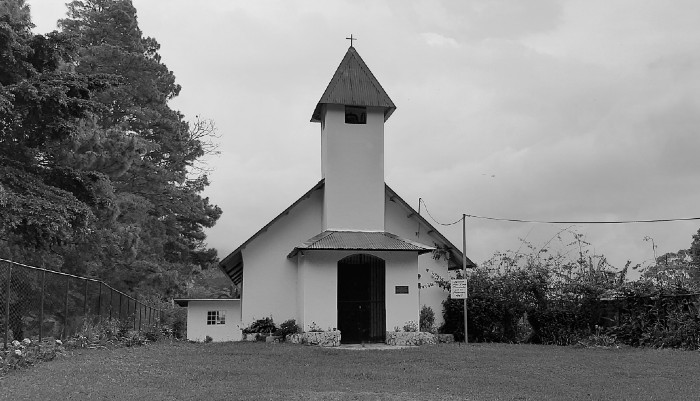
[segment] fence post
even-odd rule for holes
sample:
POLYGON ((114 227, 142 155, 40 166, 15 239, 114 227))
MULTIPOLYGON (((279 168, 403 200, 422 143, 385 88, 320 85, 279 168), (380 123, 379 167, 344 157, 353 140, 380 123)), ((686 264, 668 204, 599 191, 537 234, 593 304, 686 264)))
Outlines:
POLYGON ((7 278, 6 297, 5 308, 5 322, 4 345, 4 349, 7 349, 9 331, 10 311, 10 293, 11 285, 10 287, 11 279, 11 275, 12 267, 11 263, 7 263, 8 267, 7 278))
POLYGON ((68 302, 69 298, 70 280, 67 276, 66 278, 65 303, 64 306, 64 323, 62 335, 62 339, 66 339, 68 320, 68 302))
POLYGON ((42 269, 41 286, 41 303, 40 308, 39 331, 39 342, 41 342, 43 337, 44 310, 45 292, 45 281, 46 271, 42 269))
MULTIPOLYGON (((138 331, 141 332, 142 320, 142 309, 141 305, 137 305, 138 307, 139 314, 138 315, 138 331)), ((136 298, 138 301, 138 294, 136 294, 136 298)))
POLYGON ((97 312, 98 316, 98 320, 101 324, 102 318, 101 304, 102 290, 102 282, 100 281, 97 283, 99 284, 98 297, 97 312))
POLYGON ((111 287, 109 287, 110 291, 110 295, 109 310, 109 319, 111 322, 112 318, 112 313, 113 295, 113 291, 111 287))
POLYGON ((118 318, 120 321, 123 320, 122 315, 122 293, 120 292, 118 292, 119 296, 119 307, 118 318))
POLYGON ((86 279, 84 279, 85 284, 84 287, 84 303, 83 307, 84 323, 88 322, 87 321, 87 310, 88 290, 88 280, 86 279))

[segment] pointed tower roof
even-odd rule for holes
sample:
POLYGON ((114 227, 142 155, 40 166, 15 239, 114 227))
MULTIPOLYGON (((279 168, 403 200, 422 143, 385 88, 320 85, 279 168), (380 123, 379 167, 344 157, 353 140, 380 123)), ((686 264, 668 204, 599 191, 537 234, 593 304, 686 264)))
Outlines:
POLYGON ((388 119, 396 107, 375 77, 357 52, 354 47, 350 46, 318 103, 312 115, 311 122, 321 122, 321 104, 338 104, 354 106, 375 106, 384 108, 384 121, 388 119))

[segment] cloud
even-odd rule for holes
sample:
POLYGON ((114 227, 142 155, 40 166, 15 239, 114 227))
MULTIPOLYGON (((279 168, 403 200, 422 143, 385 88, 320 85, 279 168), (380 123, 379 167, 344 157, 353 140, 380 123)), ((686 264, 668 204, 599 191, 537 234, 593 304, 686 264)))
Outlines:
POLYGON ((458 43, 454 38, 446 37, 437 33, 429 32, 421 34, 422 37, 429 46, 440 47, 451 47, 455 48, 460 47, 458 43))
MULTIPOLYGON (((580 1, 576 0, 492 0, 340 1, 324 3, 298 0, 203 2, 195 7, 183 0, 134 0, 143 32, 161 42, 163 59, 183 86, 181 96, 171 103, 187 116, 201 115, 215 120, 222 136, 222 151, 207 194, 225 213, 207 240, 225 256, 320 179, 319 126, 307 120, 349 44, 344 38, 353 33, 356 48, 398 107, 385 127, 385 167, 387 183, 415 207, 422 196, 436 218, 452 222, 463 213, 529 219, 612 219, 688 217, 698 213, 700 150, 700 54, 700 3, 694 0, 679 0, 673 3, 633 0, 580 1)), ((642 237, 653 236, 661 253, 689 246, 697 222, 629 226, 578 226, 599 251, 620 268, 628 258, 636 262, 650 258, 650 247, 642 237)), ((518 249, 520 237, 543 243, 564 227, 491 222, 468 220, 468 254, 480 262, 497 250, 518 249)), ((29 0, 34 15, 52 10, 43 6, 56 0, 29 0)), ((440 229, 455 243, 461 243, 461 226, 440 229)))

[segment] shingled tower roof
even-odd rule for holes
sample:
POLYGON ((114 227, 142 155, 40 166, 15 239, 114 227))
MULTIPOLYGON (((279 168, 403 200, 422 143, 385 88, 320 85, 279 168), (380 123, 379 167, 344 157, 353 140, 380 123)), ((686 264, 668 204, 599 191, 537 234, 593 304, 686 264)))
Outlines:
POLYGON ((394 104, 355 49, 352 45, 346 53, 316 107, 311 118, 311 122, 321 122, 321 108, 323 104, 337 104, 353 106, 372 106, 384 108, 384 120, 386 121, 396 108, 394 104))

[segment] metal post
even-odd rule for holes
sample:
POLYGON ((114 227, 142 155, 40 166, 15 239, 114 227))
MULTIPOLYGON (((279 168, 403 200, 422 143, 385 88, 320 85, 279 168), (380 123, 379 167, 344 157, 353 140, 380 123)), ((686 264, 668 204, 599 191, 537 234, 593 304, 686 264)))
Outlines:
POLYGON ((5 322, 4 345, 5 351, 7 348, 9 332, 10 310, 10 293, 11 285, 10 287, 11 279, 12 265, 9 263, 7 263, 8 267, 7 280, 6 294, 5 317, 5 322))
POLYGON ((118 318, 120 321, 123 320, 122 315, 122 295, 120 291, 119 294, 119 307, 118 318))
POLYGON ((84 288, 84 302, 83 309, 84 321, 84 325, 87 321, 87 310, 88 290, 88 280, 84 280, 85 283, 84 288))
POLYGON ((97 283, 99 284, 98 297, 97 309, 98 319, 100 323, 101 321, 102 315, 101 307, 102 287, 102 282, 100 281, 97 283))
POLYGON ((111 287, 110 288, 110 295, 109 312, 109 319, 111 322, 112 318, 112 313, 113 295, 113 291, 111 287))
POLYGON ((40 307, 39 330, 39 342, 41 342, 43 337, 44 310, 45 292, 45 281, 46 271, 42 269, 41 286, 41 303, 40 307))
POLYGON ((466 247, 466 214, 463 214, 462 218, 463 228, 463 256, 462 260, 463 264, 463 270, 467 293, 467 297, 464 298, 463 310, 464 318, 464 333, 465 337, 464 340, 465 344, 468 344, 468 335, 467 312, 468 284, 467 278, 466 247))
POLYGON ((68 320, 68 306, 69 294, 70 284, 70 280, 67 276, 66 281, 65 301, 64 306, 64 324, 62 334, 62 339, 66 339, 68 320))
MULTIPOLYGON (((141 331, 142 321, 142 305, 139 305, 138 309, 139 313, 138 318, 138 328, 139 332, 141 331)), ((138 300, 138 295, 136 297, 138 300)))

